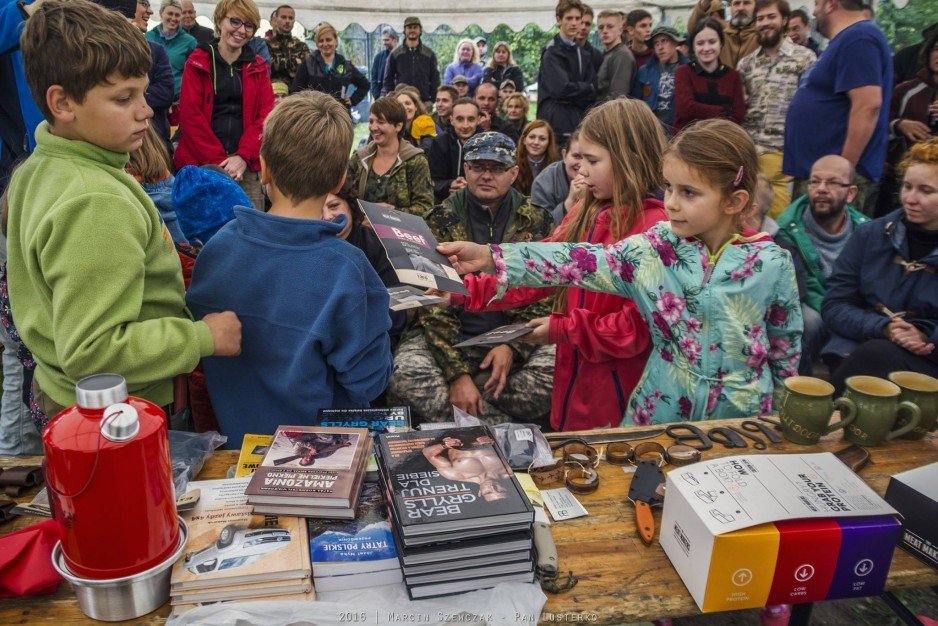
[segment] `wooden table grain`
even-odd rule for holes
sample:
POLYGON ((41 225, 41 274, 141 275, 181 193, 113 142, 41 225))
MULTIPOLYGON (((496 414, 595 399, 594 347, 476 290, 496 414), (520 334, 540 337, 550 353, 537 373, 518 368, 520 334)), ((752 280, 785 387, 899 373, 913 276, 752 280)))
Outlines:
MULTIPOLYGON (((572 590, 550 596, 541 616, 541 623, 562 622, 579 622, 598 626, 698 614, 698 609, 658 543, 646 547, 639 538, 634 522, 634 507, 626 498, 631 475, 618 466, 602 462, 598 469, 602 485, 595 493, 578 496, 590 516, 553 524, 551 528, 557 547, 561 569, 573 571, 580 581, 572 590)), ((921 441, 898 440, 870 449, 872 462, 859 473, 878 494, 884 494, 890 477, 898 472, 938 461, 938 436, 934 432, 921 441)), ((92 623, 79 612, 71 587, 65 582, 55 594, 25 599, 0 599, 0 624, 57 624, 92 623)), ((897 547, 887 581, 887 590, 938 585, 938 572, 897 547)), ((823 438, 818 445, 807 447, 789 443, 771 444, 763 453, 801 453, 838 450, 848 445, 838 431, 823 438)), ((225 451, 216 453, 208 459, 198 479, 221 478, 236 461, 237 452, 225 451)), ((163 624, 169 612, 169 604, 132 622, 138 624, 163 624)), ((718 446, 704 453, 704 460, 731 455, 761 453, 753 449, 731 450, 718 446)), ((0 528, 1 535, 37 522, 37 518, 22 517, 0 528)), ((39 463, 41 458, 0 459, 0 467, 39 463)), ((701 423, 705 427, 737 424, 740 419, 701 423)), ((669 437, 662 435, 653 439, 666 445, 672 442, 669 437)), ((28 501, 33 496, 31 491, 19 500, 28 501)), ((660 510, 655 512, 656 523, 660 521, 660 510)))

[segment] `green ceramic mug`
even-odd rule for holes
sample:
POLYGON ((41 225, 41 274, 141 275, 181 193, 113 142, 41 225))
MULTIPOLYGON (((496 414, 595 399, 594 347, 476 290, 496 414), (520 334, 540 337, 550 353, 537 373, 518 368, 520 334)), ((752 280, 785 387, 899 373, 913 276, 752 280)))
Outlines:
MULTIPOLYGON (((917 426, 901 437, 908 439, 921 439, 927 433, 935 430, 938 425, 938 379, 920 373, 908 371, 898 371, 889 374, 888 379, 901 388, 900 400, 910 402, 918 406, 921 412, 921 418, 917 426)), ((899 418, 896 423, 897 426, 904 426, 907 420, 905 414, 900 414, 899 418)))
POLYGON ((894 439, 912 431, 920 422, 921 412, 918 406, 908 401, 900 401, 901 389, 895 384, 887 380, 871 376, 860 375, 847 378, 845 396, 856 404, 857 412, 856 419, 845 428, 845 439, 862 446, 875 446, 894 439), (906 418, 903 426, 895 428, 899 414, 904 414, 906 418))
POLYGON ((812 445, 817 443, 822 436, 850 424, 856 417, 856 407, 853 401, 843 397, 833 400, 834 388, 830 383, 817 378, 802 376, 794 376, 784 380, 785 390, 779 413, 783 433, 789 441, 802 445, 812 445), (842 417, 841 421, 829 424, 834 409, 839 409, 842 417))

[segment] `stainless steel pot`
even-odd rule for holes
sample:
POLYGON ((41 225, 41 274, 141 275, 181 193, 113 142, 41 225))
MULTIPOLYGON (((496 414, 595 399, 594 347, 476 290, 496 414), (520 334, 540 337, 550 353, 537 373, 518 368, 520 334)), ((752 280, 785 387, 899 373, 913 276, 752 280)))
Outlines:
POLYGON ((143 572, 130 576, 112 579, 89 579, 77 577, 68 570, 63 557, 61 543, 56 543, 52 553, 52 563, 57 572, 73 585, 77 598, 79 607, 84 614, 93 619, 105 621, 117 621, 133 619, 154 611, 169 600, 172 566, 181 556, 187 545, 188 527, 180 517, 178 521, 180 530, 177 548, 171 556, 161 563, 143 572))

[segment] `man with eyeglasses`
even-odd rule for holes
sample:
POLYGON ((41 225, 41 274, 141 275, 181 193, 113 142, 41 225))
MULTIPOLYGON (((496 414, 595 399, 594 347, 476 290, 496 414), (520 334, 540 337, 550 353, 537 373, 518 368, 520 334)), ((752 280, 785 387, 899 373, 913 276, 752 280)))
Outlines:
MULTIPOLYGON (((452 420, 452 405, 489 423, 512 421, 545 425, 549 411, 555 350, 553 345, 503 344, 490 349, 485 347, 453 348, 456 343, 506 324, 523 323, 550 313, 544 303, 502 312, 471 313, 451 308, 435 307, 422 310, 419 324, 407 334, 399 347, 395 360, 397 367, 389 386, 388 398, 391 403, 411 405, 416 422, 452 420)), ((476 134, 466 142, 464 156, 465 188, 456 191, 426 217, 428 224, 439 241, 466 240, 484 244, 536 241, 544 238, 552 231, 553 221, 547 210, 535 206, 512 186, 518 174, 514 144, 510 138, 496 131, 476 134)))
MULTIPOLYGON (((184 31, 195 38, 198 44, 202 44, 211 42, 215 36, 213 29, 198 24, 196 20, 197 15, 193 3, 189 0, 181 0, 182 11, 181 26, 184 31)), ((142 0, 144 3, 148 0, 142 0)))
POLYGON ((800 197, 778 218, 779 230, 775 238, 778 244, 791 252, 798 284, 804 323, 804 333, 802 339, 802 360, 798 370, 801 375, 812 375, 812 362, 817 359, 828 335, 821 318, 820 312, 826 290, 826 282, 833 271, 834 266, 856 226, 870 220, 852 205, 859 189, 855 183, 855 170, 851 163, 839 155, 827 155, 815 162, 807 182, 807 194, 800 197))

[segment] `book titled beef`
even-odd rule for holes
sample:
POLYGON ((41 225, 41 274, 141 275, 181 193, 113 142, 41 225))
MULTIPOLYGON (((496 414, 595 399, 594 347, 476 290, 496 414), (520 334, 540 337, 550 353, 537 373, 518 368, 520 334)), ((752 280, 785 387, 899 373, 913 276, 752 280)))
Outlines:
POLYGON ((246 491, 250 503, 256 505, 279 505, 353 509, 358 497, 364 476, 364 467, 372 444, 367 429, 312 426, 280 426, 277 430, 266 454, 252 476, 246 491))
POLYGON ((359 200, 359 204, 367 216, 386 251, 389 260, 401 282, 413 286, 436 289, 468 295, 468 292, 450 261, 436 250, 438 243, 427 224, 421 217, 392 209, 370 202, 359 200))
POLYGON ((485 425, 421 432, 379 434, 379 465, 388 490, 394 521, 403 538, 444 534, 453 540, 462 530, 474 536, 479 530, 486 534, 498 534, 510 527, 529 526, 533 523, 533 508, 485 425))

